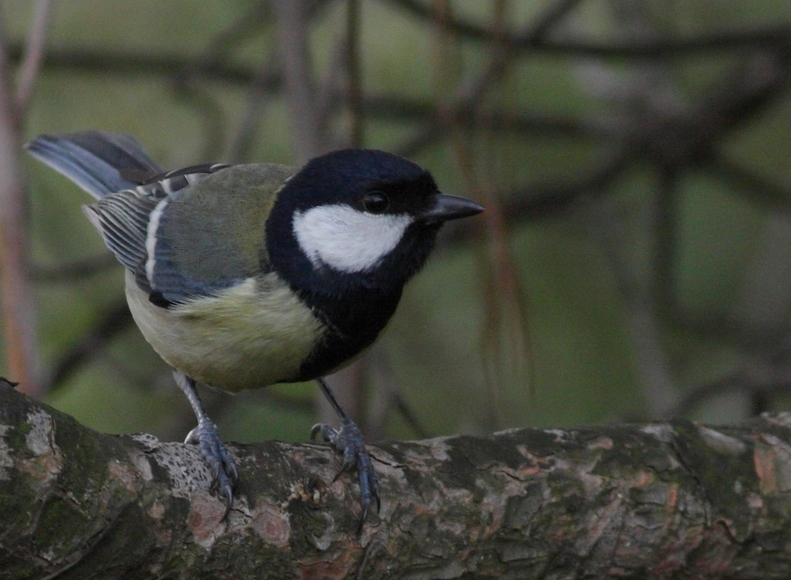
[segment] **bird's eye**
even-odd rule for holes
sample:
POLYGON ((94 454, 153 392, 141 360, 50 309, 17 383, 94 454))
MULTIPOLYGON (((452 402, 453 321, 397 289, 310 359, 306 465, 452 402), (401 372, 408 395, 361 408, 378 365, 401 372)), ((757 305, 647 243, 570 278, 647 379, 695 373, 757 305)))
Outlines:
POLYGON ((374 214, 380 214, 386 211, 390 205, 390 201, 387 195, 380 191, 374 191, 366 194, 362 199, 362 204, 365 211, 374 214))

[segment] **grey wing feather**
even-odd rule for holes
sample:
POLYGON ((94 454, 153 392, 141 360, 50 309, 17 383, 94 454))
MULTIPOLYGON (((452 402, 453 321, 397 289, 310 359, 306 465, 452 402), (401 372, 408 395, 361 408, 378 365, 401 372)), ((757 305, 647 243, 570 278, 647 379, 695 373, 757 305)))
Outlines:
POLYGON ((101 234, 106 244, 120 262, 130 270, 135 271, 145 262, 147 257, 146 242, 150 215, 165 196, 161 189, 139 187, 107 196, 94 204, 82 206, 84 213, 101 234))

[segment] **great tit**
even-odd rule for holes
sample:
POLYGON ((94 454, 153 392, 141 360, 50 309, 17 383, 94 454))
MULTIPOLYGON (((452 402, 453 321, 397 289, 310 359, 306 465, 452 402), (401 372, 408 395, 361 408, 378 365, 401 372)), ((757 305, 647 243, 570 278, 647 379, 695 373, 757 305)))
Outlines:
POLYGON ((377 478, 358 429, 342 409, 322 377, 346 365, 373 343, 396 309, 405 283, 424 265, 444 221, 475 215, 484 209, 472 200, 441 193, 430 173, 404 158, 378 150, 339 150, 313 159, 300 168, 271 164, 206 164, 164 173, 132 136, 107 132, 87 131, 68 134, 39 136, 25 146, 32 155, 72 180, 98 200, 82 209, 126 271, 125 290, 131 313, 145 338, 174 371, 176 382, 188 398, 199 422, 186 441, 198 444, 215 477, 215 484, 230 509, 238 477, 235 465, 199 400, 196 382, 234 393, 277 383, 316 380, 340 417, 340 430, 320 423, 312 428, 344 455, 339 474, 354 466, 358 467, 363 525, 372 497, 379 501, 377 478))

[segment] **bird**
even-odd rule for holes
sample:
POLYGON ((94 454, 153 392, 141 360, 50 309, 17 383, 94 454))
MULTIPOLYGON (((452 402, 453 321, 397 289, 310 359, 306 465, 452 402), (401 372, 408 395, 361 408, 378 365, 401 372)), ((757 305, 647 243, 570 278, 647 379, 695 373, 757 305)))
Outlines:
POLYGON ((469 199, 441 192, 429 171, 400 156, 374 149, 343 149, 315 157, 300 167, 264 163, 242 164, 212 163, 164 172, 135 138, 125 134, 93 130, 70 133, 40 135, 24 146, 31 155, 77 184, 96 200, 82 210, 125 270, 125 292, 130 311, 143 336, 173 370, 175 382, 187 397, 198 422, 184 442, 197 444, 214 477, 212 487, 225 500, 227 518, 239 478, 235 463, 200 400, 197 383, 232 393, 275 384, 315 380, 339 417, 340 428, 320 423, 311 428, 311 439, 319 435, 343 456, 336 478, 355 467, 358 474, 362 527, 373 499, 380 506, 378 480, 360 431, 340 405, 323 377, 352 362, 375 341, 395 311, 406 283, 424 266, 444 222, 479 214, 484 207, 469 199))

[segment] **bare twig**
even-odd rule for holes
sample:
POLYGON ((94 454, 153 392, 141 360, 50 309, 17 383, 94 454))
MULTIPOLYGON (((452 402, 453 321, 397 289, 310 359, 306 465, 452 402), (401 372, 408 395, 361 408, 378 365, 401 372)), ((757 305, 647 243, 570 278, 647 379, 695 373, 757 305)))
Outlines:
POLYGON ((97 320, 83 336, 79 342, 62 354, 52 366, 46 378, 42 380, 47 391, 55 390, 63 385, 80 367, 97 354, 100 349, 104 348, 110 343, 111 339, 132 325, 132 318, 125 299, 111 306, 101 314, 97 320))
MULTIPOLYGON (((515 50, 521 51, 525 50, 571 56, 648 58, 654 59, 716 51, 724 51, 742 48, 762 48, 788 44, 791 32, 788 25, 755 29, 714 32, 686 39, 682 38, 620 41, 603 43, 593 41, 563 40, 557 41, 550 38, 544 26, 529 28, 521 34, 507 34, 503 40, 515 50)), ((443 20, 443 26, 460 36, 475 41, 490 42, 496 38, 501 38, 500 33, 471 21, 453 17, 443 20)), ((430 6, 418 0, 387 0, 392 4, 429 23, 434 20, 434 12, 430 6)), ((559 7, 557 14, 565 17, 565 11, 573 7, 574 2, 567 2, 559 7)), ((547 21, 550 25, 556 24, 555 13, 550 11, 547 21)))
POLYGON ((32 95, 35 82, 44 54, 46 35, 51 13, 52 0, 39 0, 36 5, 35 13, 28 36, 24 59, 20 65, 17 78, 16 97, 16 103, 19 110, 24 111, 32 95))
POLYGON ((26 201, 20 162, 22 112, 19 108, 9 63, 5 50, 4 39, 0 39, 0 269, 0 290, 3 313, 3 334, 7 371, 13 380, 19 380, 27 393, 41 395, 38 374, 38 351, 36 337, 36 319, 33 293, 28 280, 28 241, 26 201))
POLYGON ((777 183, 766 177, 759 175, 735 161, 720 153, 715 152, 705 160, 702 168, 724 184, 728 184, 729 188, 735 189, 746 199, 769 210, 785 214, 791 214, 791 192, 788 185, 777 183))
MULTIPOLYGON (((529 334, 522 314, 525 303, 522 290, 508 242, 502 204, 490 185, 483 186, 476 170, 475 160, 456 121, 457 117, 440 116, 448 130, 456 160, 468 195, 482 199, 487 209, 484 215, 486 230, 492 246, 491 257, 483 266, 484 271, 491 269, 488 288, 490 298, 485 301, 487 322, 484 329, 483 344, 488 353, 485 358, 490 399, 489 428, 495 429, 505 424, 504 398, 501 393, 503 360, 498 356, 504 345, 501 336, 504 330, 508 330, 507 346, 514 349, 512 361, 521 372, 525 361, 531 359, 529 334)), ((477 113, 482 107, 485 96, 494 89, 506 74, 512 62, 512 53, 497 40, 493 40, 489 53, 490 57, 480 75, 470 75, 457 84, 455 93, 444 96, 443 100, 452 102, 451 108, 464 109, 472 119, 476 119, 477 113)), ((507 3, 503 0, 496 3, 493 29, 504 30, 507 3)), ((441 26, 445 19, 451 17, 450 5, 442 1, 436 5, 436 21, 441 26)), ((520 372, 520 378, 528 382, 528 391, 532 390, 530 376, 520 372)), ((449 52, 441 46, 437 53, 444 56, 449 52)), ((439 57, 438 68, 449 66, 439 57)), ((437 79, 443 79, 443 71, 439 70, 435 75, 437 79)), ((452 42, 454 38, 447 38, 446 43, 452 42)))
POLYGON ((760 373, 765 376, 757 377, 748 369, 741 369, 714 380, 702 384, 693 389, 678 400, 674 406, 667 412, 666 417, 686 415, 695 411, 698 407, 714 397, 731 394, 741 394, 751 397, 756 396, 764 400, 791 395, 791 374, 787 368, 772 369, 769 373, 760 373))
POLYGON ((562 20, 580 4, 583 0, 555 0, 554 4, 550 6, 542 16, 538 17, 525 36, 533 38, 538 42, 544 41, 546 37, 552 34, 554 28, 560 24, 562 20))
POLYGON ((233 23, 225 28, 207 43, 202 60, 205 63, 212 63, 221 64, 225 56, 231 53, 232 49, 252 37, 263 33, 274 20, 270 3, 264 0, 255 0, 247 9, 242 11, 233 23))
POLYGON ((199 153, 201 162, 213 162, 219 159, 226 139, 227 121, 222 108, 214 95, 203 86, 199 77, 188 74, 183 74, 174 78, 171 84, 174 93, 181 103, 190 107, 196 112, 202 122, 203 134, 200 142, 204 145, 199 153))
POLYGON ((285 79, 285 89, 291 114, 291 122, 294 133, 292 145, 297 163, 301 164, 324 151, 323 137, 320 132, 321 123, 317 116, 316 99, 309 45, 308 13, 306 0, 275 0, 273 4, 277 17, 279 48, 285 79))
POLYGON ((31 280, 42 283, 55 283, 72 282, 88 278, 118 267, 118 262, 113 255, 104 251, 101 255, 93 256, 65 264, 51 265, 44 266, 32 264, 29 273, 31 280))
POLYGON ((346 27, 347 39, 346 43, 347 57, 348 96, 347 100, 350 119, 349 138, 349 146, 353 148, 362 147, 363 141, 362 91, 361 67, 359 51, 360 35, 360 0, 347 0, 347 20, 346 27))

